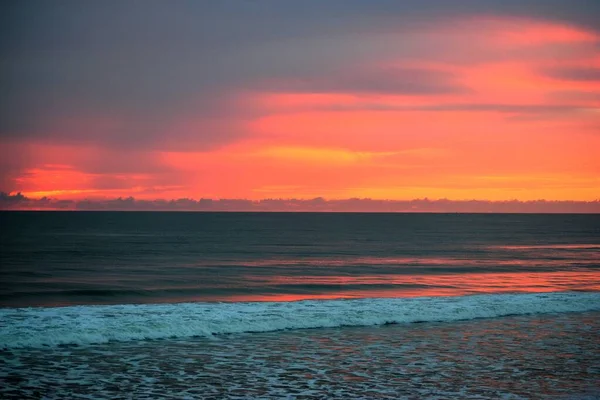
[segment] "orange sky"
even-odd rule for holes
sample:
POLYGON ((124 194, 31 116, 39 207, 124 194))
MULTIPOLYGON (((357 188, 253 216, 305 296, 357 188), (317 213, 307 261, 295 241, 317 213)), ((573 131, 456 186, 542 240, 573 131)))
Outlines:
MULTIPOLYGON (((204 114, 204 99, 191 97, 171 116, 155 124, 151 111, 135 114, 136 127, 152 129, 152 133, 130 142, 118 138, 129 134, 132 116, 93 108, 71 109, 49 117, 32 115, 36 134, 22 134, 14 127, 12 137, 1 136, 1 190, 22 193, 29 197, 47 196, 60 199, 105 198, 133 196, 140 199, 203 198, 359 198, 394 199, 433 198, 507 200, 596 200, 600 195, 600 31, 555 20, 481 14, 450 18, 431 26, 417 25, 395 29, 393 24, 349 37, 325 36, 298 43, 297 53, 326 54, 323 69, 318 58, 310 60, 308 67, 295 64, 298 54, 280 53, 281 57, 291 57, 289 76, 247 78, 249 84, 227 86, 213 105, 219 112, 204 114), (295 65, 308 71, 292 71, 295 65)), ((257 52, 284 51, 269 43, 262 43, 257 52)))

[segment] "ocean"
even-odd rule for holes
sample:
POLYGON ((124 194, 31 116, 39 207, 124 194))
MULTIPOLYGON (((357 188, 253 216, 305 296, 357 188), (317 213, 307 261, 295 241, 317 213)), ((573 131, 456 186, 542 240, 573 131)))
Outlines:
POLYGON ((91 399, 101 398, 246 399, 371 399, 426 398, 587 399, 600 398, 600 215, 529 214, 274 213, 95 212, 0 212, 0 398, 91 399))

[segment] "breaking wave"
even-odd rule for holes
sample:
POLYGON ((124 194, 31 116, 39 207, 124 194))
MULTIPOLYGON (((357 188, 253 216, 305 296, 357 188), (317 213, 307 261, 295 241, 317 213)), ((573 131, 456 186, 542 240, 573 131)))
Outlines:
POLYGON ((350 326, 363 326, 425 322, 446 322, 517 315, 545 313, 579 312, 600 310, 600 292, 563 292, 562 293, 492 294, 455 297, 387 298, 340 300, 314 300, 291 302, 219 303, 198 303, 80 306, 49 308, 26 308, 0 309, 0 347, 6 349, 24 347, 39 347, 65 345, 84 345, 110 342, 202 336, 209 337, 217 335, 249 332, 264 332, 282 330, 350 326))

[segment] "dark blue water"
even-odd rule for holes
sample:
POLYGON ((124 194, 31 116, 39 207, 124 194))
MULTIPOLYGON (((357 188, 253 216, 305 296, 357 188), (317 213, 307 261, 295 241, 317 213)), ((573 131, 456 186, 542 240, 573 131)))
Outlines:
POLYGON ((600 282, 600 215, 378 214, 292 213, 172 213, 82 212, 0 212, 1 238, 0 305, 9 307, 84 304, 106 304, 204 301, 290 300, 324 298, 399 297, 421 295, 459 295, 473 293, 582 290, 598 290, 600 282))
POLYGON ((143 303, 201 300, 229 300, 283 298, 387 297, 420 294, 516 291, 577 290, 598 289, 600 266, 600 215, 330 214, 156 213, 57 213, 0 213, 2 232, 2 266, 0 304, 7 306, 112 303, 143 303), (481 282, 473 286, 473 275, 481 282))

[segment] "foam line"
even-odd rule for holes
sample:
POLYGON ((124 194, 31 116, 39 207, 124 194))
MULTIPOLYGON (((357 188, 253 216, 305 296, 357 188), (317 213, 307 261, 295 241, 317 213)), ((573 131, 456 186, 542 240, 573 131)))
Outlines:
POLYGON ((83 345, 107 342, 217 335, 248 332, 262 332, 293 329, 350 326, 365 326, 395 323, 442 322, 542 313, 578 312, 600 310, 600 292, 563 292, 562 293, 494 294, 453 297, 441 297, 335 300, 318 300, 291 302, 223 303, 197 303, 85 306, 49 308, 36 308, 0 309, 0 347, 5 349, 24 347, 38 347, 64 345, 83 345))

